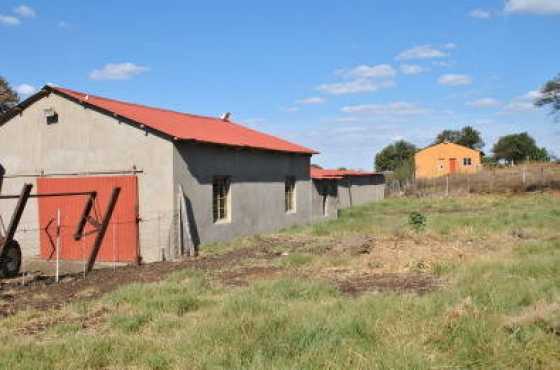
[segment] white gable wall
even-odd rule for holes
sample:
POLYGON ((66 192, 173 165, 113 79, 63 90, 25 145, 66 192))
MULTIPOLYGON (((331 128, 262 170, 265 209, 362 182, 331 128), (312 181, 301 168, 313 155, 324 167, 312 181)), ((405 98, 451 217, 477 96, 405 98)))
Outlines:
MULTIPOLYGON (((154 261, 161 258, 161 248, 167 246, 173 207, 173 142, 125 123, 113 117, 85 107, 73 101, 52 93, 33 104, 0 127, 0 163, 6 172, 1 190, 1 194, 18 194, 26 181, 35 184, 36 178, 28 175, 81 172, 124 171, 135 167, 144 173, 138 173, 140 216, 143 220, 140 224, 140 251, 144 261, 154 261), (53 108, 58 114, 58 123, 47 125, 43 110, 53 108)), ((39 254, 37 200, 30 200, 22 219, 16 239, 20 242, 24 255, 35 255, 39 254)), ((0 200, 0 212, 6 227, 16 201, 0 200)))

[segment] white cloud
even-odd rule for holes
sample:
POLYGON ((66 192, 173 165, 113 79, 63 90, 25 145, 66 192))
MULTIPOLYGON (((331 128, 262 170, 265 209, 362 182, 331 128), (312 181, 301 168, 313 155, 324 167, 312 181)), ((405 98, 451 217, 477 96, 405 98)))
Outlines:
POLYGON ((335 95, 339 95, 357 93, 369 92, 373 92, 378 90, 384 88, 395 86, 394 81, 384 81, 378 82, 370 80, 364 79, 357 79, 352 81, 326 84, 323 84, 317 87, 318 90, 327 93, 335 95))
POLYGON ((423 59, 427 59, 447 57, 448 53, 441 50, 435 48, 430 45, 420 45, 403 51, 395 58, 398 60, 404 60, 423 59))
POLYGON ((532 111, 536 109, 534 105, 531 101, 513 99, 510 103, 505 106, 505 112, 527 112, 532 111))
POLYGON ((543 15, 549 15, 560 14, 560 1, 556 0, 506 0, 505 11, 509 13, 521 13, 543 15))
POLYGON ((14 13, 15 13, 21 17, 28 18, 32 18, 36 16, 36 11, 32 8, 26 5, 21 5, 15 8, 14 9, 14 13))
POLYGON ((455 63, 448 61, 434 61, 431 63, 435 66, 444 67, 450 67, 455 63))
POLYGON ((322 104, 326 101, 324 98, 320 97, 311 97, 303 99, 297 101, 298 104, 305 105, 313 105, 322 104))
POLYGON ((530 91, 521 97, 520 98, 529 100, 534 101, 537 99, 542 97, 544 95, 538 90, 532 90, 530 91))
POLYGON ((381 64, 379 65, 360 65, 353 68, 349 70, 341 70, 337 72, 337 73, 347 77, 359 79, 372 78, 385 78, 394 77, 397 72, 391 65, 385 64, 381 64))
POLYGON ((475 100, 467 103, 467 105, 472 107, 479 108, 492 108, 497 107, 501 105, 501 102, 494 98, 480 98, 482 99, 475 100))
POLYGON ((26 97, 35 93, 37 90, 34 86, 27 84, 19 84, 21 85, 17 85, 14 89, 18 94, 19 95, 23 97, 26 97))
POLYGON ((290 113, 296 112, 300 110, 300 108, 295 106, 291 106, 293 107, 289 107, 285 109, 288 112, 292 112, 290 113))
POLYGON ((440 76, 438 80, 438 84, 449 86, 453 86, 468 85, 472 83, 472 79, 468 75, 458 74, 443 74, 445 75, 440 76))
POLYGON ((346 106, 341 109, 343 113, 352 113, 373 115, 377 116, 382 115, 396 115, 400 116, 419 115, 428 113, 428 110, 415 104, 406 102, 392 102, 394 103, 382 104, 370 104, 360 105, 346 106))
POLYGON ((5 15, 0 14, 0 25, 11 26, 16 26, 20 24, 21 23, 19 19, 13 16, 5 15))
POLYGON ((492 12, 482 9, 475 9, 471 11, 470 10, 469 15, 470 17, 482 19, 488 19, 492 17, 492 12))
POLYGON ((427 68, 417 65, 404 64, 400 66, 400 70, 403 74, 408 75, 414 75, 422 73, 428 71, 428 68, 427 68))
POLYGON ((147 67, 139 66, 133 63, 128 62, 126 63, 107 64, 103 68, 94 70, 89 74, 90 79, 97 80, 125 80, 145 72, 149 70, 147 67))
POLYGON ((454 49, 458 46, 454 43, 451 42, 446 44, 442 47, 449 50, 454 49))
POLYGON ((504 108, 504 113, 511 113, 528 112, 536 110, 536 108, 534 104, 535 100, 542 96, 541 92, 537 90, 531 90, 525 94, 514 98, 504 108))

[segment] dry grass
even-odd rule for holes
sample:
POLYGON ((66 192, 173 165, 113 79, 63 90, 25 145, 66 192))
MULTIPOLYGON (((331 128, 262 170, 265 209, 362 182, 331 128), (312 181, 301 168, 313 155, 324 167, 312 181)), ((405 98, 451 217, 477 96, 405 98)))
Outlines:
POLYGON ((474 174, 455 174, 448 177, 442 177, 430 179, 417 179, 415 184, 411 185, 406 188, 407 195, 425 196, 430 195, 457 194, 481 194, 500 193, 533 191, 546 189, 549 190, 556 190, 560 189, 560 164, 534 163, 528 164, 522 164, 514 167, 496 168, 485 168, 479 172, 474 174))
POLYGON ((486 196, 440 199, 394 199, 345 211, 337 221, 214 245, 202 251, 203 255, 230 259, 180 270, 160 282, 128 285, 99 299, 75 302, 52 311, 24 311, 0 321, 0 368, 21 369, 129 368, 148 369, 283 369, 294 368, 367 369, 498 368, 560 369, 560 337, 556 332, 560 298, 560 205, 557 197, 546 194, 515 196, 486 196), (422 212, 428 219, 425 231, 416 233, 406 222, 411 211, 422 212))

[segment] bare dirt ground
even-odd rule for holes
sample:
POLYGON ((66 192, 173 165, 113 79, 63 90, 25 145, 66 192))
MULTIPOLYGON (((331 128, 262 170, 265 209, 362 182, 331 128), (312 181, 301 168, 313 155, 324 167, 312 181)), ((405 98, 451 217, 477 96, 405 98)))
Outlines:
MULTIPOLYGON (((133 283, 150 283, 160 281, 171 273, 184 269, 199 270, 209 274, 213 280, 227 286, 245 286, 256 280, 276 278, 282 276, 298 276, 322 279, 334 284, 342 293, 355 296, 367 291, 383 291, 412 292, 421 294, 438 288, 444 283, 427 270, 432 259, 462 259, 466 253, 464 249, 452 248, 439 242, 429 240, 421 245, 416 241, 406 238, 377 239, 372 236, 354 236, 341 239, 318 238, 307 236, 273 235, 264 237, 253 237, 249 246, 236 249, 218 255, 206 256, 175 262, 165 262, 94 270, 84 279, 81 272, 64 274, 57 285, 52 275, 34 275, 26 278, 26 283, 22 285, 22 277, 0 280, 0 316, 8 316, 25 309, 47 310, 61 307, 73 301, 95 299, 122 286, 133 283), (351 266, 335 267, 320 264, 302 268, 294 268, 280 263, 291 255, 301 253, 321 258, 347 258, 351 260, 351 266)), ((81 323, 87 327, 88 323, 81 323)))

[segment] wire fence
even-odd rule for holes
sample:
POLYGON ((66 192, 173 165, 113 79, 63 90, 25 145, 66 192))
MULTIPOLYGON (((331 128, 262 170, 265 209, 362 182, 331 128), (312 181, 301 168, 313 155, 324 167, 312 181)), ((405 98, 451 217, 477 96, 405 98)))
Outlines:
POLYGON ((456 174, 426 179, 419 179, 402 182, 394 180, 388 182, 386 188, 386 196, 428 196, 468 194, 526 192, 550 189, 555 190, 560 190, 560 164, 524 164, 511 167, 485 168, 477 173, 471 174, 456 174))
MULTIPOLYGON (((123 245, 122 233, 129 233, 132 224, 138 222, 138 253, 144 262, 179 259, 183 253, 178 244, 178 220, 176 211, 149 212, 137 221, 114 218, 110 221, 102 246, 98 262, 102 264, 112 264, 131 263, 124 252, 130 249, 130 245, 123 245)), ((90 253, 95 235, 93 225, 88 227, 80 241, 74 241, 72 237, 76 229, 77 220, 61 213, 60 224, 54 220, 47 225, 41 225, 31 212, 26 211, 28 217, 24 218, 16 231, 15 238, 20 244, 24 258, 31 257, 53 262, 56 260, 57 252, 62 260, 85 264, 90 253)), ((7 221, 3 216, 4 225, 7 221)))

